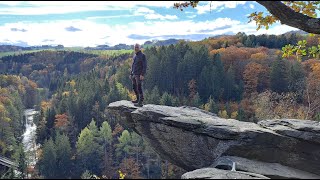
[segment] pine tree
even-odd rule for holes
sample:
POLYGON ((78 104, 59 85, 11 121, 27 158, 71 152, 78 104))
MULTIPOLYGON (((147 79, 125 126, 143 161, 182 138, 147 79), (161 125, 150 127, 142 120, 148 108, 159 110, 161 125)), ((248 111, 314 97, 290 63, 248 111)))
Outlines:
POLYGON ((172 106, 172 96, 170 95, 166 92, 161 96, 160 103, 160 105, 172 106))
POLYGON ((199 108, 200 107, 202 103, 198 92, 197 92, 191 100, 190 106, 196 107, 199 108))
POLYGON ((78 165, 81 171, 87 170, 86 169, 95 174, 99 174, 100 170, 99 167, 101 158, 99 152, 99 145, 95 140, 94 132, 93 134, 91 131, 88 127, 85 127, 81 132, 78 138, 77 145, 76 143, 77 151, 78 165))
POLYGON ((214 66, 212 68, 212 73, 211 80, 212 78, 211 86, 213 98, 218 100, 220 97, 222 91, 221 91, 223 87, 223 83, 225 75, 224 74, 224 69, 223 64, 221 60, 221 55, 219 54, 215 54, 213 57, 213 62, 214 66))
POLYGON ((56 132, 57 134, 55 139, 56 155, 57 170, 56 177, 65 179, 70 177, 70 171, 72 163, 71 160, 71 147, 69 139, 66 135, 56 132))
POLYGON ((278 93, 287 92, 288 90, 288 83, 287 78, 288 78, 286 62, 283 60, 277 60, 273 63, 270 76, 270 80, 271 90, 276 92, 278 93))
POLYGON ((154 86, 154 87, 151 92, 150 97, 148 101, 149 103, 154 104, 159 104, 160 102, 160 97, 161 99, 160 94, 160 93, 157 86, 154 86))
POLYGON ((89 125, 87 126, 90 131, 93 135, 95 139, 96 142, 96 138, 99 136, 98 132, 99 134, 98 128, 94 119, 92 117, 92 119, 89 125))
POLYGON ((131 137, 129 131, 125 130, 124 130, 121 135, 118 139, 119 140, 119 144, 116 144, 116 156, 121 159, 126 158, 127 158, 128 154, 129 154, 130 148, 131 137))
POLYGON ((41 174, 46 178, 56 178, 57 168, 57 160, 56 149, 53 141, 51 137, 49 140, 45 141, 44 146, 43 144, 42 158, 41 158, 39 163, 40 169, 41 174))
POLYGON ((235 79, 234 69, 232 65, 228 70, 225 77, 224 86, 224 99, 227 100, 231 100, 236 98, 236 94, 235 79))
POLYGON ((288 74, 288 85, 289 90, 294 92, 298 92, 304 89, 305 83, 304 85, 305 77, 305 72, 300 62, 294 61, 296 62, 292 62, 294 63, 290 65, 290 68, 288 74))
POLYGON ((103 145, 103 151, 104 149, 103 155, 104 153, 103 160, 103 174, 107 176, 108 177, 112 177, 111 171, 112 161, 112 131, 111 127, 107 121, 104 121, 101 126, 99 131, 100 139, 103 145))
POLYGON ((131 134, 131 145, 130 154, 135 154, 135 161, 138 162, 139 162, 139 156, 143 150, 144 146, 143 148, 143 140, 141 136, 134 132, 129 133, 131 134))
POLYGON ((21 143, 18 148, 18 149, 17 153, 19 158, 18 159, 18 171, 22 173, 21 174, 19 178, 24 179, 27 177, 27 161, 26 156, 24 151, 23 146, 21 143))

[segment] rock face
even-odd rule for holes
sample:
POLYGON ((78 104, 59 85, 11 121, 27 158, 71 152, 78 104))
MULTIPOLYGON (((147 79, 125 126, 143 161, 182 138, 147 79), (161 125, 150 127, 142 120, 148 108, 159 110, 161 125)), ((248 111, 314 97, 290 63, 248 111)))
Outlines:
POLYGON ((181 179, 270 179, 270 178, 257 174, 239 171, 232 171, 222 170, 214 168, 201 168, 203 169, 199 169, 189 172, 188 172, 182 175, 181 179))
POLYGON ((138 133, 147 141, 160 156, 170 161, 180 167, 188 171, 209 167, 216 163, 223 157, 231 157, 232 161, 236 163, 236 170, 241 170, 259 174, 269 177, 316 178, 320 178, 320 123, 315 121, 282 119, 280 120, 263 120, 258 123, 242 122, 237 120, 220 118, 213 114, 194 107, 173 107, 147 104, 142 107, 136 107, 129 101, 118 101, 108 105, 109 113, 115 115, 129 127, 138 133), (243 162, 260 163, 259 169, 252 165, 243 165, 243 162), (288 173, 290 171, 296 173, 288 173))

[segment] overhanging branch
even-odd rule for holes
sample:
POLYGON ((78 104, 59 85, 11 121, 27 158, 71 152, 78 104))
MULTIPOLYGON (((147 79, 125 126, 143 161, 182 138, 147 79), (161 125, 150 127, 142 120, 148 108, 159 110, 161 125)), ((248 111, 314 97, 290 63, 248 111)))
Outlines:
POLYGON ((303 31, 315 34, 320 34, 320 18, 313 18, 303 14, 296 12, 284 4, 280 1, 255 1, 265 7, 269 12, 280 20, 281 24, 285 24, 289 26, 297 28, 303 30, 303 31))

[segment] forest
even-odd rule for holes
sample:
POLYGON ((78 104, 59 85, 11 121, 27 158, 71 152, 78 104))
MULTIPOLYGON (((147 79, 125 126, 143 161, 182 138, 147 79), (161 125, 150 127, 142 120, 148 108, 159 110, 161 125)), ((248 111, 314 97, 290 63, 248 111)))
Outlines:
MULTIPOLYGON (((122 124, 105 110, 109 103, 120 100, 133 100, 135 97, 129 77, 134 50, 119 51, 99 50, 74 51, 70 50, 42 50, 4 56, 0 58, 0 155, 11 159, 18 163, 18 177, 11 168, 0 167, 1 178, 92 178, 118 178, 123 174, 126 178, 171 179, 180 177, 186 171, 172 164, 169 160, 161 159, 140 136, 122 124), (34 119, 36 126, 36 143, 41 146, 37 151, 38 160, 35 166, 30 166, 23 148, 21 137, 25 129, 23 110, 32 108, 39 112, 34 119)), ((145 47, 142 52, 146 55, 148 66, 143 87, 145 95, 145 104, 156 104, 170 106, 193 106, 213 113, 222 118, 251 122, 258 122, 258 120, 284 118, 320 121, 320 65, 319 56, 295 54, 283 56, 282 47, 288 44, 295 44, 305 42, 305 48, 311 48, 319 45, 320 35, 289 33, 278 35, 250 35, 240 32, 234 35, 207 38, 200 41, 180 41, 175 44, 145 47)))

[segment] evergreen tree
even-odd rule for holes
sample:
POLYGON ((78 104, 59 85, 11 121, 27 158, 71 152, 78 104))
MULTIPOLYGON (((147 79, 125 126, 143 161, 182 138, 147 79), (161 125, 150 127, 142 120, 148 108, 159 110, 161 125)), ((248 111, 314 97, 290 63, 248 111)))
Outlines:
POLYGON ((295 61, 294 63, 290 65, 290 68, 288 74, 288 89, 290 92, 294 92, 297 96, 296 97, 297 102, 300 103, 303 101, 303 96, 306 84, 306 75, 305 71, 302 66, 300 62, 295 61))
POLYGON ((212 76, 213 72, 211 71, 213 67, 214 66, 204 66, 200 74, 199 79, 199 94, 201 95, 201 99, 204 100, 208 98, 212 92, 213 91, 212 84, 212 79, 211 79, 213 75, 212 76))
POLYGON ((172 106, 172 96, 170 95, 166 92, 161 96, 160 103, 160 105, 172 106))
POLYGON ((21 143, 18 148, 17 155, 18 153, 18 171, 21 172, 20 177, 18 178, 25 179, 27 176, 27 161, 26 156, 24 151, 23 146, 21 143))
POLYGON ((283 60, 278 60, 274 61, 271 69, 270 80, 271 90, 276 92, 278 93, 287 92, 288 90, 288 83, 287 78, 288 78, 286 62, 283 60))
POLYGON ((147 58, 148 56, 147 62, 148 60, 147 65, 148 67, 145 79, 145 85, 146 89, 151 90, 155 85, 159 86, 161 77, 162 77, 161 74, 159 66, 159 60, 157 56, 156 55, 157 53, 153 54, 146 54, 147 58))
POLYGON ((109 176, 107 177, 111 177, 112 176, 111 172, 112 160, 112 131, 111 127, 107 121, 104 121, 101 126, 99 131, 100 139, 101 143, 102 141, 103 149, 103 165, 102 163, 103 170, 103 174, 109 176))
POLYGON ((130 153, 131 155, 135 154, 135 161, 138 162, 139 162, 139 156, 142 152, 144 148, 143 145, 143 140, 141 136, 134 132, 129 133, 131 134, 131 144, 130 153))
POLYGON ((51 137, 49 140, 46 140, 43 146, 42 155, 41 159, 39 161, 39 166, 40 172, 44 177, 49 179, 56 178, 57 168, 57 161, 56 148, 52 139, 51 137))
POLYGON ((129 154, 130 148, 131 137, 129 131, 125 130, 124 130, 121 135, 118 139, 119 140, 119 144, 116 144, 116 156, 121 159, 126 158, 127 158, 128 154, 129 154))
POLYGON ((78 165, 79 169, 83 172, 86 169, 95 174, 99 174, 100 171, 99 168, 100 163, 99 162, 101 158, 97 152, 99 144, 95 141, 94 133, 93 133, 88 129, 90 128, 85 127, 81 132, 78 138, 77 145, 76 143, 77 153, 78 165))
POLYGON ((56 132, 57 134, 55 139, 56 155, 57 170, 56 174, 56 178, 58 178, 65 179, 70 177, 70 171, 72 163, 71 160, 71 147, 69 139, 66 135, 56 132))
POLYGON ((154 86, 154 87, 151 92, 150 97, 148 100, 149 103, 154 104, 159 104, 160 102, 160 100, 161 96, 160 98, 160 93, 157 86, 154 86))
POLYGON ((118 68, 116 75, 115 74, 116 81, 122 84, 124 84, 122 85, 128 89, 131 89, 132 87, 132 83, 128 76, 129 76, 130 72, 130 67, 131 69, 129 62, 129 60, 126 60, 123 65, 122 65, 119 67, 118 68))
POLYGON ((98 128, 94 119, 92 117, 92 119, 89 125, 87 126, 90 131, 93 135, 95 139, 96 142, 96 138, 100 135, 99 134, 98 128))
POLYGON ((213 57, 213 62, 214 66, 212 68, 212 74, 211 78, 212 82, 210 83, 212 87, 212 94, 214 99, 219 99, 221 94, 221 91, 223 87, 224 75, 224 69, 223 64, 221 60, 221 55, 219 54, 215 54, 213 57))
POLYGON ((252 39, 252 37, 250 34, 246 39, 244 43, 245 46, 248 47, 254 47, 254 43, 252 39))
POLYGON ((202 103, 198 92, 197 92, 193 98, 192 97, 190 106, 196 107, 199 108, 200 107, 202 103))
POLYGON ((236 119, 240 121, 247 121, 248 118, 247 118, 243 109, 241 108, 239 108, 238 111, 236 119))
POLYGON ((107 103, 110 103, 116 101, 121 100, 121 97, 119 92, 115 84, 114 83, 111 87, 110 91, 107 96, 107 103))
POLYGON ((46 140, 49 136, 50 138, 50 135, 53 135, 53 130, 55 119, 55 117, 56 113, 54 108, 49 108, 46 112, 46 121, 47 119, 46 126, 47 127, 46 140))
POLYGON ((232 65, 228 70, 225 77, 224 82, 224 99, 227 100, 231 100, 236 98, 236 94, 235 79, 234 69, 232 65))

